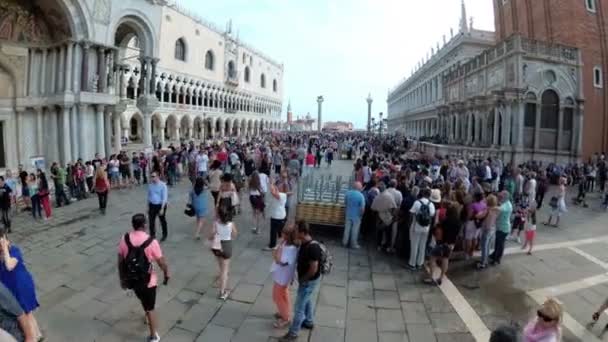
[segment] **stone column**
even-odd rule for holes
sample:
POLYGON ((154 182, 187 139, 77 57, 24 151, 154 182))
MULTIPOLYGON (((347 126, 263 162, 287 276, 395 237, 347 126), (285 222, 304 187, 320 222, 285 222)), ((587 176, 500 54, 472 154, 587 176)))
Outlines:
POLYGON ((534 135, 534 149, 535 151, 539 149, 540 143, 540 137, 541 117, 541 111, 542 103, 541 105, 540 103, 536 105, 536 117, 534 135))
POLYGON ((36 114, 36 153, 41 156, 45 154, 45 144, 43 134, 43 107, 37 107, 35 108, 36 114))
POLYGON ((82 56, 82 49, 80 44, 73 42, 73 50, 72 67, 73 71, 72 80, 72 88, 73 92, 79 92, 81 88, 80 84, 81 82, 82 74, 81 76, 82 70, 82 65, 83 61, 82 56))
POLYGON ((89 91, 89 54, 90 44, 87 42, 83 42, 82 45, 82 61, 81 84, 81 91, 85 92, 89 91))
POLYGON ((113 119, 114 135, 114 153, 118 153, 121 149, 121 132, 120 113, 114 113, 113 119))
POLYGON ((556 151, 560 151, 563 149, 561 148, 563 137, 563 131, 564 111, 564 107, 560 106, 559 110, 558 119, 557 141, 557 146, 556 151))
MULTIPOLYGON (((102 93, 106 92, 107 73, 105 72, 107 71, 105 47, 99 46, 97 50, 98 57, 97 62, 98 88, 98 92, 102 93)), ((99 150, 98 152, 103 152, 103 150, 99 150)))
POLYGON ((36 49, 30 48, 28 51, 28 65, 27 67, 29 72, 28 85, 28 95, 38 95, 38 85, 36 81, 40 79, 38 72, 38 65, 36 57, 37 53, 36 49))
POLYGON ((188 127, 188 137, 191 141, 193 139, 194 129, 194 124, 192 123, 190 123, 188 127))
POLYGON ((323 96, 319 96, 317 99, 318 105, 318 120, 317 122, 318 126, 317 128, 318 132, 321 132, 322 128, 322 104, 324 100, 323 96))
MULTIPOLYGON (((499 134, 500 116, 499 112, 498 107, 494 107, 494 116, 493 135, 493 139, 492 143, 495 147, 496 146, 500 144, 499 138, 499 134)), ((504 128, 503 130, 503 135, 504 133, 504 128)))
POLYGON ((58 115, 56 106, 47 108, 48 112, 47 116, 48 126, 44 129, 48 129, 49 135, 49 146, 48 150, 49 154, 49 159, 50 163, 57 161, 58 162, 60 161, 59 154, 59 145, 58 122, 58 115))
POLYGON ((583 131, 584 129, 583 123, 584 125, 584 106, 583 104, 579 104, 579 108, 577 118, 577 132, 576 137, 577 135, 576 147, 577 157, 580 158, 582 157, 583 131))
POLYGON ((518 149, 523 149, 524 143, 524 124, 525 106, 525 102, 519 102, 515 104, 516 108, 515 116, 514 120, 516 123, 515 127, 516 131, 517 141, 516 145, 518 149))
POLYGON ((88 155, 89 151, 88 146, 89 146, 89 142, 93 137, 87 137, 86 130, 84 129, 85 125, 85 118, 87 114, 88 105, 82 102, 78 107, 78 127, 81 127, 78 131, 79 135, 78 134, 79 148, 79 157, 87 159, 92 156, 88 155))
MULTIPOLYGON (((46 83, 48 82, 47 71, 46 72, 47 65, 48 49, 43 49, 42 52, 41 71, 39 81, 40 79, 39 85, 40 93, 41 95, 45 95, 47 90, 46 87, 46 83)), ((42 108, 39 109, 42 110, 42 108)))
POLYGON ((73 56, 73 47, 74 43, 70 41, 68 41, 67 45, 65 63, 65 79, 64 84, 65 88, 65 92, 72 92, 72 84, 73 86, 72 78, 73 56))
MULTIPOLYGON (((104 113, 104 130, 105 134, 104 135, 105 155, 108 156, 112 154, 112 124, 111 120, 112 116, 112 107, 109 107, 106 113, 104 113)), ((120 131, 119 131, 115 133, 120 136, 120 131)))
POLYGON ((24 164, 25 157, 24 155, 24 151, 23 116, 25 112, 25 108, 16 108, 15 111, 16 119, 17 153, 18 154, 17 159, 17 164, 24 164))
POLYGON ((66 53, 67 47, 65 46, 61 46, 58 48, 59 54, 58 72, 57 77, 57 88, 56 88, 58 92, 62 92, 65 91, 65 83, 66 63, 65 65, 66 57, 66 53))
POLYGON ((104 105, 96 105, 96 122, 95 126, 96 134, 96 153, 103 155, 105 148, 105 144, 104 139, 105 139, 104 120, 104 105))
POLYGON ((511 103, 507 103, 505 107, 504 120, 503 125, 502 140, 501 144, 506 147, 510 146, 511 144, 510 135, 511 137, 511 125, 512 109, 512 105, 511 103))
MULTIPOLYGON (((81 157, 81 153, 79 149, 78 136, 77 132, 79 132, 78 120, 77 107, 75 106, 70 109, 70 119, 71 139, 70 139, 72 155, 72 160, 76 160, 81 157)), ((80 127, 80 129, 84 129, 84 127, 80 127)))
POLYGON ((119 68, 118 84, 119 88, 119 96, 120 100, 126 99, 126 94, 125 77, 125 73, 127 66, 124 65, 120 65, 119 68))
MULTIPOLYGON (((159 131, 160 135, 158 137, 161 144, 164 145, 165 141, 165 135, 166 123, 161 122, 159 127, 159 131)), ((171 132, 169 132, 169 139, 171 139, 171 132)))
POLYGON ((143 113, 143 141, 145 146, 147 147, 152 146, 152 137, 151 133, 152 121, 152 113, 143 113))
POLYGON ((61 156, 61 161, 63 165, 66 165, 67 163, 72 161, 71 141, 71 137, 70 116, 71 106, 64 106, 62 109, 60 123, 61 121, 61 148, 60 152, 61 156))
POLYGON ((53 94, 56 92, 56 88, 57 66, 57 52, 56 48, 51 48, 49 51, 51 59, 51 65, 49 82, 47 83, 48 87, 48 89, 47 93, 49 94, 53 94))
MULTIPOLYGON (((150 85, 149 83, 150 90, 150 94, 155 94, 156 88, 156 70, 159 59, 157 58, 153 58, 151 60, 150 58, 151 68, 150 85)), ((161 103, 163 94, 162 89, 161 91, 161 103)))

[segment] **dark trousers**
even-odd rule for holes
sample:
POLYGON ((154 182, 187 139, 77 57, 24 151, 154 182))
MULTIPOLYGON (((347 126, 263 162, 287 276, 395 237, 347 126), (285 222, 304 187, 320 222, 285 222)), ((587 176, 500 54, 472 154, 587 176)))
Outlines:
POLYGON ((281 165, 275 165, 275 174, 280 175, 281 171, 281 165))
POLYGON ((149 203, 149 225, 150 235, 154 237, 156 236, 156 232, 155 223, 157 215, 161 223, 162 233, 162 238, 166 238, 168 233, 167 230, 167 223, 165 215, 166 211, 162 204, 153 204, 149 203))
POLYGON ((543 201, 545 194, 544 192, 537 192, 535 200, 537 205, 537 209, 540 209, 542 206, 543 201))
POLYGON ((147 174, 147 167, 143 167, 142 169, 143 183, 143 184, 147 184, 148 183, 147 174))
POLYGON ((275 219, 271 218, 270 227, 270 241, 269 245, 270 249, 275 247, 277 242, 277 238, 280 238, 286 219, 275 219))
POLYGON ((506 232, 500 231, 496 231, 495 244, 495 250, 491 258, 492 259, 496 262, 500 262, 503 256, 504 252, 505 240, 508 235, 506 232))
POLYGON ((55 198, 57 207, 59 207, 63 205, 69 205, 70 202, 64 190, 64 186, 62 185, 55 184, 55 198))
POLYGON ((30 197, 31 198, 32 208, 32 214, 35 219, 36 217, 37 214, 39 218, 42 218, 42 215, 41 200, 39 195, 35 195, 30 197))
POLYGON ((103 211, 106 209, 108 196, 108 190, 104 191, 106 192, 99 192, 98 190, 97 194, 99 203, 99 208, 103 211))
POLYGON ((94 192, 93 185, 93 178, 95 177, 86 177, 86 184, 88 189, 90 193, 92 193, 94 192))
POLYGON ((6 207, 8 208, 1 208, 0 211, 2 223, 4 226, 6 228, 10 230, 11 224, 10 216, 9 215, 10 207, 6 207))

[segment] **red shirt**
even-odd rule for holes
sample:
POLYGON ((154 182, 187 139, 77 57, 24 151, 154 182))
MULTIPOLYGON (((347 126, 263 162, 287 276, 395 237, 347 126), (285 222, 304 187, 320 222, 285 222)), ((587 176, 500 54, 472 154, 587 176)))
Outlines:
POLYGON ((306 155, 306 165, 313 165, 314 167, 315 162, 315 158, 313 154, 311 153, 310 153, 306 155))
POLYGON ((224 162, 227 160, 227 153, 225 151, 221 151, 217 153, 217 160, 223 163, 224 162))

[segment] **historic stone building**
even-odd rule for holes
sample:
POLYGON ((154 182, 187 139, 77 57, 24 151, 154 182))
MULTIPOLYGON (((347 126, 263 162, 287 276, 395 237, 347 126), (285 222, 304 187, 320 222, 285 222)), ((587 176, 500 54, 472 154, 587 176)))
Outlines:
MULTIPOLYGON (((583 155, 584 121, 584 83, 589 81, 583 73, 583 62, 580 49, 572 46, 561 45, 554 41, 539 40, 516 32, 504 36, 498 25, 497 33, 477 30, 466 22, 466 10, 463 2, 459 32, 432 53, 430 58, 422 63, 415 73, 390 92, 388 97, 389 129, 403 132, 413 137, 432 137, 441 140, 442 144, 422 143, 422 149, 432 152, 466 155, 486 156, 490 155, 517 162, 532 159, 554 162, 575 161, 583 155)), ((495 0, 502 5, 513 0, 495 0)))
POLYGON ((32 157, 43 156, 48 164, 53 161, 65 163, 81 158, 88 159, 99 153, 106 156, 120 149, 122 141, 149 147, 154 140, 166 143, 189 139, 200 140, 208 137, 249 136, 258 134, 263 130, 280 129, 284 66, 242 42, 229 24, 225 31, 164 0, 0 0, 0 168, 14 168, 19 164, 30 165, 32 157))

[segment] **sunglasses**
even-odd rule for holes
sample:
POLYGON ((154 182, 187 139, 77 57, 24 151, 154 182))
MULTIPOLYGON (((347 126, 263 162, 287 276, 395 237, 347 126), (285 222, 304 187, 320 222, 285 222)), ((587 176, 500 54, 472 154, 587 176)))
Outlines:
POLYGON ((557 319, 548 316, 544 314, 541 310, 538 310, 536 315, 544 321, 548 323, 549 322, 555 321, 557 319))

